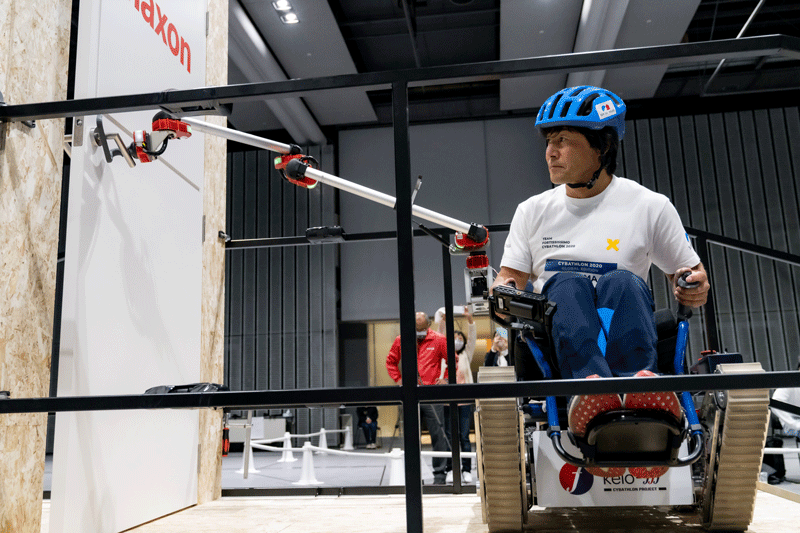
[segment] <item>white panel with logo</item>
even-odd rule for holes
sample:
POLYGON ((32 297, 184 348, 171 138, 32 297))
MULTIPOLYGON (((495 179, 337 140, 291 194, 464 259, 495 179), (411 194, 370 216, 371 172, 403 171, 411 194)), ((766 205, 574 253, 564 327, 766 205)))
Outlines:
MULTIPOLYGON (((537 505, 543 507, 643 506, 690 505, 694 502, 690 467, 670 468, 666 475, 651 479, 638 479, 627 473, 623 476, 608 478, 594 476, 585 470, 566 463, 559 457, 546 433, 542 431, 535 431, 533 435, 537 500, 537 505)), ((579 451, 562 433, 562 442, 566 451, 574 456, 581 457, 579 451)), ((687 453, 685 442, 680 455, 684 457, 687 453)))
MULTIPOLYGON (((199 381, 203 162, 203 135, 196 132, 189 140, 172 141, 160 160, 130 168, 120 156, 107 164, 101 149, 93 145, 90 136, 96 116, 86 116, 82 147, 73 146, 70 175, 58 396, 140 394, 152 386, 190 383, 199 381)), ((56 423, 50 525, 50 532, 121 531, 192 505, 197 501, 198 411, 179 410, 58 413, 56 423)), ((205 86, 206 0, 80 0, 75 98, 121 95, 205 86)), ((105 133, 119 133, 127 146, 134 130, 150 130, 156 109, 133 113, 118 113, 104 118, 105 133)))

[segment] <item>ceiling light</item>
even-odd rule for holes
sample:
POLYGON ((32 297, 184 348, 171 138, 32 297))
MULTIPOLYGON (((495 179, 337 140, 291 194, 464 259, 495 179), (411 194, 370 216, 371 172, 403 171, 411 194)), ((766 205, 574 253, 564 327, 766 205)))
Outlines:
POLYGON ((288 0, 277 0, 272 2, 274 8, 278 11, 287 11, 291 9, 291 6, 288 0))
POLYGON ((299 20, 295 12, 288 12, 287 13, 283 15, 280 17, 282 21, 283 22, 287 24, 295 24, 299 22, 299 20))

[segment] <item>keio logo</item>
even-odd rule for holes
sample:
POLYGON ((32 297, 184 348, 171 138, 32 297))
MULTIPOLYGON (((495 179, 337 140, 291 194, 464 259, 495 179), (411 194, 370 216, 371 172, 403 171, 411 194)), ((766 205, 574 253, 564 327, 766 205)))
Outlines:
POLYGON ((561 469, 559 475, 559 480, 562 487, 565 491, 577 496, 585 494, 591 489, 594 480, 594 476, 582 468, 568 464, 564 464, 561 469))

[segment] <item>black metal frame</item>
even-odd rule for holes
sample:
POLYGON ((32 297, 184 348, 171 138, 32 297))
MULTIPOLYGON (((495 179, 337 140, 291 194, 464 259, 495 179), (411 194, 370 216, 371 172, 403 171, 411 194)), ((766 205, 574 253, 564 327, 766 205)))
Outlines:
MULTIPOLYGON (((162 109, 183 115, 221 113, 227 104, 242 101, 300 96, 313 91, 350 87, 377 89, 392 88, 395 159, 401 348, 404 353, 415 353, 410 160, 408 87, 470 80, 520 77, 538 73, 553 73, 639 65, 668 64, 775 56, 800 60, 800 38, 780 35, 580 53, 450 66, 183 90, 55 102, 0 106, 0 122, 72 117, 97 114, 162 109)), ((514 396, 587 394, 673 390, 712 390, 785 387, 800 385, 800 372, 777 372, 731 376, 674 376, 649 379, 621 378, 602 380, 572 380, 417 387, 415 380, 407 380, 401 388, 389 387, 150 395, 0 399, 0 413, 49 412, 133 409, 194 408, 204 407, 231 408, 356 404, 368 400, 374 404, 399 403, 404 404, 407 532, 418 533, 423 531, 419 433, 410 429, 419 427, 419 403, 457 401, 514 396)), ((416 375, 416 357, 402 359, 403 375, 416 375)), ((448 347, 450 363, 454 364, 451 343, 448 347)))
MULTIPOLYGON (((16 121, 71 117, 104 113, 127 112, 162 108, 182 115, 205 114, 222 106, 240 101, 295 97, 319 90, 360 87, 372 90, 401 86, 415 86, 520 77, 541 73, 551 74, 605 68, 714 61, 725 58, 740 59, 780 56, 789 59, 800 59, 800 38, 786 35, 771 35, 734 39, 567 54, 447 66, 290 80, 277 82, 264 82, 117 96, 42 103, 11 105, 0 107, 0 120, 16 121)), ((397 110, 399 101, 392 105, 397 110)))

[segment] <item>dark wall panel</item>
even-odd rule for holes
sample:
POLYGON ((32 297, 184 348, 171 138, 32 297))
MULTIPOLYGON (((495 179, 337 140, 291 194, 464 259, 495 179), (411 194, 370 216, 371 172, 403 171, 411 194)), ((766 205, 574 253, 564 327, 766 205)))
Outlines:
MULTIPOLYGON (((796 255, 800 249, 800 146, 791 140, 800 138, 800 116, 795 108, 732 112, 672 118, 641 119, 633 122, 622 148, 625 176, 670 197, 687 226, 796 255)), ((711 278, 720 348, 743 353, 746 360, 760 362, 768 370, 796 369, 799 343, 800 303, 798 280, 799 267, 712 244, 708 248, 709 262, 706 266, 711 278)), ((663 282, 663 276, 654 269, 650 280, 658 307, 675 307, 669 286, 663 282)), ((704 316, 696 314, 691 323, 690 354, 708 346, 704 328, 704 316)))
MULTIPOLYGON (((337 245, 318 245, 231 251, 227 253, 226 278, 226 383, 232 390, 295 389, 338 385, 337 354, 336 336, 337 312, 337 245)), ((229 153, 227 233, 234 239, 244 239, 304 235, 307 227, 336 224, 335 196, 324 191, 330 187, 322 185, 312 189, 302 189, 284 181, 272 166, 272 153, 256 150, 229 153)), ((333 409, 327 416, 321 409, 294 409, 292 413, 295 433, 317 432, 323 426, 330 430, 338 427, 338 411, 333 409)), ((307 153, 316 157, 327 171, 333 172, 333 151, 311 147, 307 153)))

